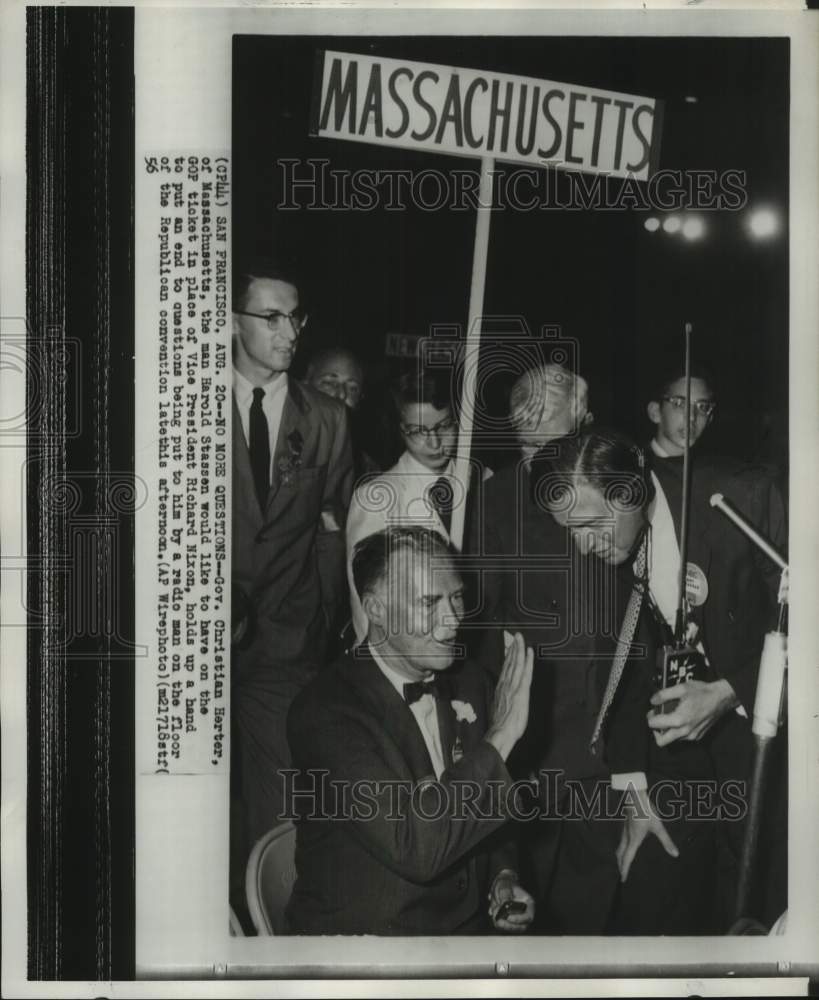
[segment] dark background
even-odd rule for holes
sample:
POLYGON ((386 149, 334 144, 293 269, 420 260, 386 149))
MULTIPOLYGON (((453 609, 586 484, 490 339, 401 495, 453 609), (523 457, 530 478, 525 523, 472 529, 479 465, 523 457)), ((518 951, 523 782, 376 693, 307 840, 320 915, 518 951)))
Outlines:
MULTIPOLYGON (((748 202, 743 211, 704 211, 707 235, 697 242, 644 229, 647 211, 551 210, 493 212, 484 313, 522 316, 532 333, 549 323, 578 343, 578 369, 590 382, 592 406, 598 422, 614 423, 644 440, 651 430, 644 413, 653 373, 667 358, 682 357, 683 322, 694 323, 694 354, 715 369, 720 406, 703 444, 715 451, 773 463, 782 475, 787 463, 788 314, 787 273, 789 51, 787 39, 476 37, 239 37, 234 38, 233 121, 233 263, 257 254, 296 258, 309 281, 311 316, 295 365, 297 374, 315 345, 339 340, 351 343, 370 364, 370 404, 379 406, 378 384, 384 376, 384 336, 387 331, 427 333, 431 324, 466 323, 475 221, 475 211, 301 209, 281 212, 283 172, 277 159, 329 159, 329 169, 476 170, 479 161, 310 136, 308 132, 315 50, 325 48, 512 73, 654 97, 665 101, 659 169, 746 171, 748 202), (777 237, 752 241, 746 227, 751 209, 762 205, 774 208, 783 220, 777 237)), ((499 369, 484 372, 487 407, 501 411, 512 375, 499 369)))

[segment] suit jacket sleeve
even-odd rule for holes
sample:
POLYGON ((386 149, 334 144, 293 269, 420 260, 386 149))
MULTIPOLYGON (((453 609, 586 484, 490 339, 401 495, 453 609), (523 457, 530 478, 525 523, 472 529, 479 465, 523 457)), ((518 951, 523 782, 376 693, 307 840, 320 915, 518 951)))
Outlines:
MULTIPOLYGON (((752 498, 751 518, 765 537, 769 539, 774 548, 787 560, 788 556, 788 531, 786 506, 780 490, 772 478, 767 475, 759 476, 752 498)), ((781 571, 778 566, 754 545, 754 556, 758 569, 766 583, 771 604, 775 604, 778 594, 781 571)))
POLYGON ((421 884, 431 881, 507 822, 504 789, 512 783, 504 762, 493 746, 482 740, 443 774, 440 781, 413 785, 396 765, 395 751, 383 746, 384 734, 378 731, 378 723, 354 705, 328 705, 308 700, 291 713, 288 727, 295 760, 309 761, 311 770, 328 770, 328 780, 350 788, 360 808, 358 817, 349 820, 349 829, 367 851, 383 865, 408 880, 421 884), (459 810, 452 807, 458 782, 470 798, 469 807, 459 810), (450 807, 441 809, 441 800, 450 807))
MULTIPOLYGON (((742 579, 748 589, 748 615, 758 619, 733 626, 736 632, 731 655, 714 663, 717 672, 730 683, 736 695, 750 717, 754 705, 761 650, 761 637, 764 632, 775 626, 777 600, 781 572, 778 566, 754 545, 743 540, 750 550, 750 562, 739 563, 737 572, 743 571, 742 579)), ((758 467, 751 467, 739 475, 729 497, 741 513, 783 556, 787 557, 787 518, 785 505, 780 491, 769 474, 758 467)), ((729 524, 724 531, 739 531, 729 524)))
POLYGON ((344 528, 353 485, 353 456, 346 408, 340 404, 335 408, 337 423, 327 470, 316 544, 322 604, 328 624, 332 627, 338 623, 345 594, 344 545, 344 528))

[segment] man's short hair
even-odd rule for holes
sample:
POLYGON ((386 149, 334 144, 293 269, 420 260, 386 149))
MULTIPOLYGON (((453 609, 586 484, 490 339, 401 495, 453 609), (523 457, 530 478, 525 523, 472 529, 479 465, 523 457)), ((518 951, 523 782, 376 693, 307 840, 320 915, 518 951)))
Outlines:
POLYGON ((390 393, 396 413, 399 419, 402 408, 407 405, 418 404, 429 404, 440 410, 453 407, 451 387, 451 373, 415 367, 398 375, 391 384, 390 393))
POLYGON ((626 509, 643 506, 653 498, 655 491, 647 469, 644 451, 624 434, 610 428, 590 428, 573 437, 562 439, 557 456, 541 451, 534 458, 532 464, 533 487, 537 505, 546 510, 569 507, 577 486, 585 481, 597 488, 612 504, 626 509))
MULTIPOLYGON (((647 402, 660 402, 668 393, 672 384, 685 377, 685 365, 681 358, 658 366, 654 373, 647 402)), ((703 381, 714 398, 717 397, 716 380, 712 369, 708 365, 692 360, 691 369, 691 378, 703 381)))
POLYGON ((428 560, 432 557, 454 556, 453 550, 440 534, 430 529, 415 525, 403 527, 392 526, 367 536, 356 544, 353 551, 352 564, 353 582, 358 595, 361 600, 365 593, 372 591, 388 576, 390 561, 399 551, 407 550, 424 560, 428 560))
POLYGON ((316 368, 325 363, 331 358, 338 356, 345 356, 352 360, 355 365, 360 369, 363 377, 364 367, 361 361, 353 349, 343 344, 330 344, 319 347, 312 355, 307 362, 307 378, 316 368))
POLYGON ((527 370, 516 380, 511 389, 509 404, 510 419, 515 423, 515 414, 527 409, 535 403, 543 403, 541 422, 569 415, 572 427, 576 430, 580 429, 588 411, 588 384, 584 378, 557 364, 539 364, 527 370))
POLYGON ((241 310, 246 307, 249 288, 252 281, 260 279, 277 280, 293 285, 299 294, 299 310, 304 313, 306 304, 302 278, 294 264, 267 257, 257 257, 240 263, 233 271, 232 286, 232 306, 234 310, 241 310))

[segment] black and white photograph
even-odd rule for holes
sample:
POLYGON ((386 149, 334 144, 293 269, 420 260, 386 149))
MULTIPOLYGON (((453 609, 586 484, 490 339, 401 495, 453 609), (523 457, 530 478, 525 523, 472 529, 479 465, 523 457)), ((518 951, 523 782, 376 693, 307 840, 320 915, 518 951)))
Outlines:
POLYGON ((816 526, 812 524, 817 426, 816 167, 816 11, 637 11, 157 8, 19 8, 25 51, 9 61, 21 92, 13 132, 25 154, 1 208, 26 245, 25 268, 4 249, 2 460, 10 498, 4 518, 4 885, 4 953, 15 961, 7 985, 96 980, 100 996, 163 986, 205 996, 241 980, 258 996, 272 983, 390 995, 405 978, 494 995, 519 985, 550 996, 568 979, 587 992, 675 992, 785 993, 816 988, 817 864, 816 526))
POLYGON ((787 908, 787 763, 784 736, 770 744, 750 827, 754 694, 766 633, 784 649, 785 605, 778 602, 788 547, 787 125, 788 47, 785 39, 481 38, 238 38, 233 43, 233 578, 233 791, 245 830, 235 833, 237 911, 245 891, 246 855, 259 867, 253 913, 296 933, 720 934, 745 919, 768 931, 787 908), (495 688, 465 722, 459 715, 477 665, 495 688), (430 691, 421 710, 405 687, 440 678, 454 685, 452 698, 430 691), (295 857, 293 894, 282 912, 280 872, 295 857), (429 805, 411 792, 427 775, 443 785, 429 805), (402 783, 409 789, 405 811, 389 798, 402 783), (487 242, 476 245, 476 216, 486 216, 487 242))

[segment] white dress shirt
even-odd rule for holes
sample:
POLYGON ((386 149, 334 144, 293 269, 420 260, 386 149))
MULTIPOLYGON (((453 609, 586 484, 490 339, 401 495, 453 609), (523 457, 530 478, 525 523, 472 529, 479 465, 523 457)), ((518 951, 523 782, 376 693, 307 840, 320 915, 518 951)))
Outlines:
MULTIPOLYGON (((416 719, 432 762, 436 778, 439 779, 445 770, 443 751, 438 720, 436 699, 434 695, 425 693, 421 698, 412 703, 409 707, 416 719)), ((403 686, 411 681, 392 667, 370 645, 370 651, 375 662, 402 699, 404 698, 403 686)), ((421 679, 428 680, 434 676, 434 671, 431 671, 421 679)))
POLYGON ((391 526, 419 525, 435 531, 449 542, 449 536, 439 515, 427 498, 427 491, 442 475, 454 479, 454 461, 438 472, 427 468, 405 451, 391 469, 359 485, 354 492, 347 515, 346 528, 347 572, 350 589, 351 614, 357 642, 361 642, 368 631, 368 622, 355 589, 352 573, 352 556, 355 545, 365 537, 391 526))
MULTIPOLYGON (((287 372, 280 372, 262 387, 265 393, 262 402, 262 410, 267 420, 270 444, 270 459, 269 482, 272 481, 272 465, 279 432, 284 404, 287 396, 287 372)), ((245 439, 249 446, 250 409, 253 401, 254 386, 234 367, 233 372, 233 389, 245 439)))

